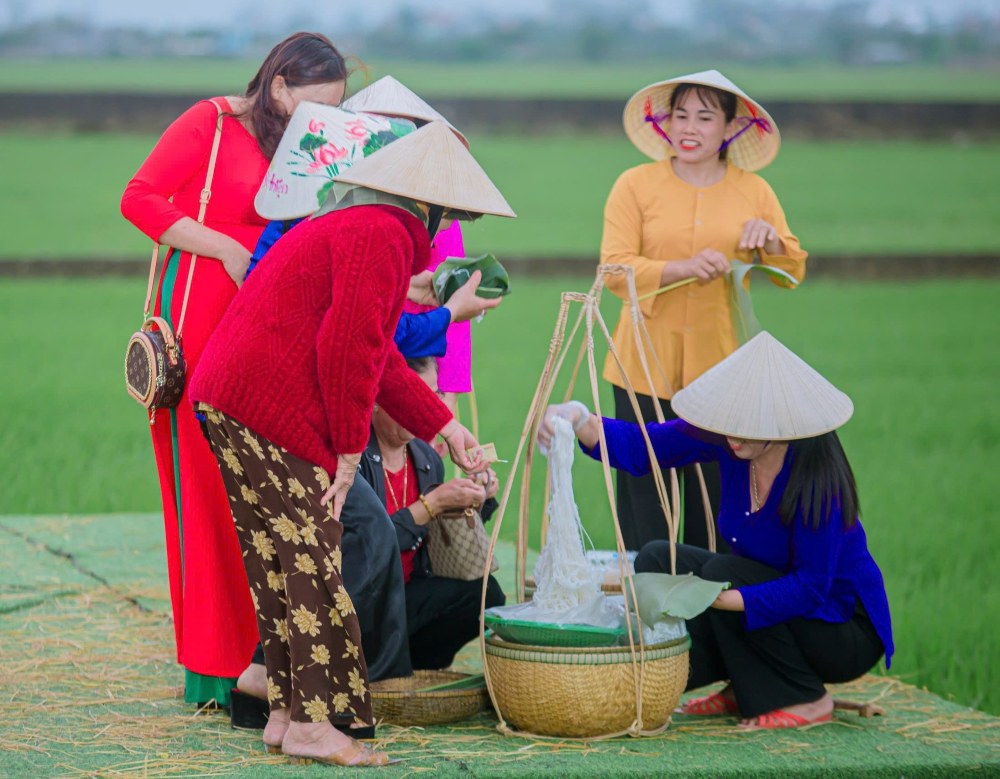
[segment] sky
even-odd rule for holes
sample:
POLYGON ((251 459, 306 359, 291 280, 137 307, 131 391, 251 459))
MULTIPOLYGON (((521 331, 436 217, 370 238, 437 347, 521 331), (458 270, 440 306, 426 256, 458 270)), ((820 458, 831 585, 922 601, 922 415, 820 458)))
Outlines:
MULTIPOLYGON (((156 2, 138 0, 0 0, 0 29, 15 24, 61 16, 88 21, 100 26, 127 26, 159 31, 225 27, 239 20, 249 21, 259 29, 280 21, 286 28, 291 22, 326 29, 366 27, 405 6, 444 9, 449 13, 530 16, 543 10, 568 6, 566 0, 466 0, 443 4, 438 0, 379 0, 375 3, 304 0, 163 0, 156 2)), ((876 17, 924 17, 928 12, 935 18, 945 19, 968 12, 998 14, 998 0, 870 0, 871 12, 876 17)), ((694 0, 645 0, 657 17, 665 20, 685 18, 694 0)), ((596 8, 607 8, 609 14, 619 12, 626 0, 576 0, 596 8)), ((843 0, 784 0, 803 6, 831 6, 843 0)), ((764 4, 771 0, 750 0, 764 4)))

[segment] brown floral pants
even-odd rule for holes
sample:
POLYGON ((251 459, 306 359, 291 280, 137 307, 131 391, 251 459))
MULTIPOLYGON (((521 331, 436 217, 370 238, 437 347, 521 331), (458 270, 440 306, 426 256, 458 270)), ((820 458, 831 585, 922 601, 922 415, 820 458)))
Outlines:
POLYGON ((332 506, 320 506, 319 499, 331 484, 327 471, 288 453, 205 403, 198 406, 206 415, 209 436, 228 494, 256 612, 268 677, 268 698, 271 709, 289 708, 292 721, 372 724, 371 701, 365 660, 361 650, 360 629, 355 609, 341 579, 341 523, 331 517, 332 506))

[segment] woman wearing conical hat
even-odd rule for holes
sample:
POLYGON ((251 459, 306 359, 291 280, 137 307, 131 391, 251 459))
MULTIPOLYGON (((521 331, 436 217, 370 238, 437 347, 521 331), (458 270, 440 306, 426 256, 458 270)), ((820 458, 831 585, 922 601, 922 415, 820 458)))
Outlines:
POLYGON ((343 560, 341 516, 353 513, 370 514, 389 524, 384 507, 364 480, 354 478, 368 439, 374 402, 421 438, 443 437, 455 463, 470 473, 486 470, 488 463, 465 453, 477 443, 421 378, 408 369, 391 338, 412 276, 426 266, 434 231, 442 218, 474 219, 483 214, 515 215, 458 138, 442 123, 429 123, 338 175, 329 206, 282 239, 244 285, 211 338, 191 382, 190 395, 207 417, 206 425, 230 500, 264 649, 270 714, 263 740, 269 749, 299 759, 344 765, 385 765, 388 757, 363 746, 336 728, 335 724, 372 724, 371 698, 358 618, 341 578, 341 565, 366 565, 366 559, 343 560))
MULTIPOLYGON (((468 139, 441 114, 393 76, 384 76, 350 97, 342 105, 349 110, 409 119, 420 125, 429 121, 444 121, 468 149, 468 139)), ((455 412, 458 402, 458 395, 472 392, 472 344, 471 321, 454 317, 445 334, 445 349, 443 355, 435 355, 438 369, 438 387, 446 404, 455 412)), ((403 311, 410 314, 427 314, 434 310, 436 301, 430 293, 429 280, 434 270, 449 257, 462 257, 466 254, 460 221, 452 220, 443 224, 432 245, 431 260, 422 280, 427 286, 427 293, 419 303, 408 299, 403 311)), ((445 455, 439 445, 435 445, 439 455, 445 455)), ((489 307, 499 304, 498 298, 489 307)))
MULTIPOLYGON (((607 286, 625 302, 613 340, 639 398, 644 419, 654 419, 651 396, 668 399, 738 347, 732 324, 726 278, 732 258, 750 262, 758 254, 762 263, 780 268, 800 280, 804 277, 806 253, 789 229, 780 203, 766 181, 753 173, 773 161, 781 140, 775 123, 765 109, 717 71, 706 71, 655 83, 640 90, 627 103, 624 113, 625 132, 636 147, 655 161, 625 171, 614 184, 605 207, 601 262, 633 266, 642 314, 667 382, 653 369, 654 387, 646 385, 634 340, 624 278, 612 276, 607 286), (691 277, 697 281, 656 295, 658 289, 691 277)), ((627 548, 636 550, 649 540, 666 538, 666 525, 652 478, 635 479, 627 474, 618 474, 618 511, 627 548)), ((693 468, 685 469, 685 540, 705 547, 707 538, 699 487, 693 468)), ((608 357, 603 376, 613 385, 617 417, 635 420, 617 364, 608 357)), ((718 472, 712 467, 704 468, 711 495, 718 495, 718 472)))
MULTIPOLYGON (((310 104, 302 106, 298 116, 294 116, 254 202, 259 213, 274 220, 266 227, 251 260, 251 271, 272 245, 298 222, 321 206, 337 169, 351 164, 350 151, 356 148, 355 157, 366 156, 394 138, 432 121, 444 122, 468 149, 468 138, 435 109, 392 76, 384 76, 348 98, 336 109, 310 104), (368 135, 379 143, 360 143, 367 128, 381 122, 385 129, 368 135), (352 112, 345 128, 342 111, 352 112), (316 159, 325 154, 329 161, 316 159), (316 146, 310 153, 302 150, 316 146), (317 127, 320 137, 311 131, 317 127)), ((452 410, 456 408, 457 394, 471 392, 471 319, 500 304, 500 298, 488 299, 474 295, 480 276, 475 274, 462 291, 440 307, 429 282, 436 267, 447 258, 466 255, 459 220, 445 220, 433 238, 429 268, 414 279, 395 337, 401 352, 408 358, 437 357, 442 397, 452 410)), ((439 455, 447 452, 436 445, 439 455)))
MULTIPOLYGON (((686 702, 682 714, 738 716, 744 726, 754 728, 789 728, 831 720, 834 703, 824 685, 853 680, 871 669, 883 655, 888 669, 893 652, 891 621, 882 575, 867 547, 853 473, 835 431, 854 413, 850 399, 764 331, 675 395, 671 403, 679 419, 646 425, 660 467, 669 468, 696 462, 717 462, 721 473, 720 531, 729 543, 732 553, 714 553, 689 545, 677 545, 677 573, 692 573, 708 580, 730 583, 707 611, 687 623, 692 640, 689 690, 722 681, 722 691, 686 702)), ((577 402, 549 407, 538 441, 550 445, 553 415, 569 419, 585 451, 599 459, 603 432, 610 465, 637 475, 649 473, 649 461, 638 424, 598 418, 577 402)), ((642 548, 634 564, 637 572, 670 572, 669 541, 653 541, 642 548)))

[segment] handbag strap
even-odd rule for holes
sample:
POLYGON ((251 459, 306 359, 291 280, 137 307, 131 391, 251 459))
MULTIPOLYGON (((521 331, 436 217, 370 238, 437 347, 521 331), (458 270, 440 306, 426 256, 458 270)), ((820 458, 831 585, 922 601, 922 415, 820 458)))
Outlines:
MULTIPOLYGON (((199 203, 198 223, 203 225, 208 203, 211 197, 211 187, 221 139, 223 116, 223 107, 213 99, 209 101, 217 110, 216 126, 206 174, 205 184, 200 194, 199 203)), ((144 309, 144 317, 149 318, 155 275, 158 259, 160 246, 159 242, 154 241, 151 263, 144 309)), ((176 330, 176 336, 180 337, 186 313, 191 284, 198 255, 192 252, 180 316, 176 330)))

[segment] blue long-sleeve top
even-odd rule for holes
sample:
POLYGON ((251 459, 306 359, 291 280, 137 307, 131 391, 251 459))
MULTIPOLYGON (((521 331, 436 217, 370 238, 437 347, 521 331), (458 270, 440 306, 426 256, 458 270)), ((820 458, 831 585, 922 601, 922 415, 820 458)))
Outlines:
MULTIPOLYGON (((755 560, 783 573, 777 579, 738 588, 745 604, 744 622, 749 630, 767 627, 798 617, 841 623, 850 620, 860 600, 882 642, 888 669, 894 649, 888 601, 881 572, 868 549, 865 532, 860 521, 846 528, 837 503, 831 508, 829 519, 815 529, 805 524, 800 513, 787 526, 779 517, 779 507, 789 480, 793 456, 790 448, 764 505, 752 512, 749 461, 734 456, 724 437, 696 428, 681 419, 645 425, 660 467, 678 467, 697 462, 717 461, 720 465, 721 495, 717 526, 734 554, 755 560)), ((607 418, 603 419, 610 466, 641 476, 650 472, 649 456, 638 424, 607 418)), ((592 449, 581 447, 589 456, 600 459, 600 443, 592 449)))
MULTIPOLYGON (((402 313, 394 335, 394 340, 403 357, 410 359, 433 356, 438 357, 445 355, 447 344, 446 334, 451 321, 451 312, 443 306, 420 314, 402 313)), ((253 252, 247 272, 247 277, 276 242, 303 219, 275 220, 268 223, 260 237, 253 252)))

